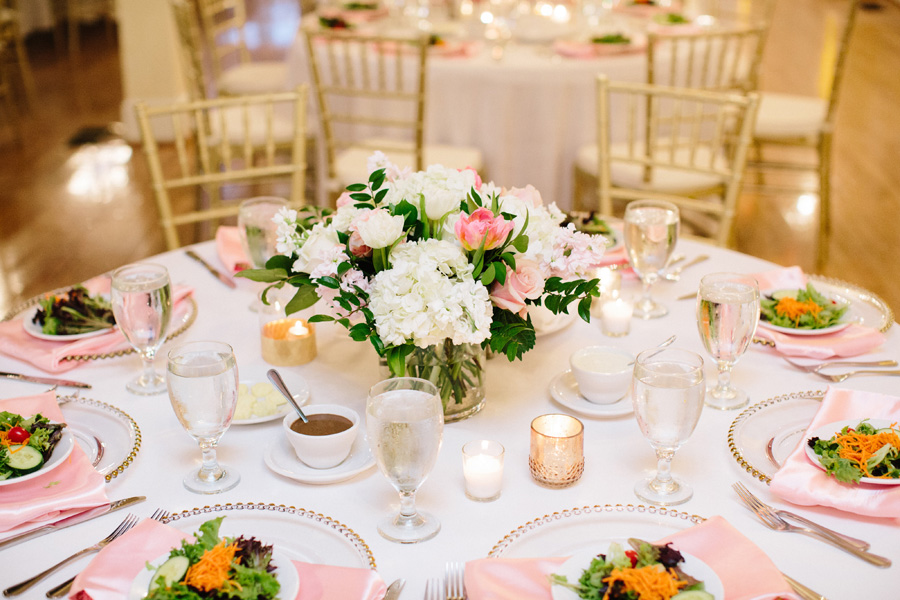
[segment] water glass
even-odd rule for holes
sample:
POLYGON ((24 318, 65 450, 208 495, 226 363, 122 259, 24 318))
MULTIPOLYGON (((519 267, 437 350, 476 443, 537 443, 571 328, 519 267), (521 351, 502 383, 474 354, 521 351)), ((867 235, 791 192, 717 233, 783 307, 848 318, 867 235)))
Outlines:
POLYGON ((658 505, 673 505, 685 502, 692 497, 693 491, 689 485, 671 475, 671 462, 678 448, 688 440, 696 425, 702 411, 705 391, 703 369, 703 359, 695 353, 677 348, 653 348, 639 354, 635 363, 633 378, 632 399, 637 420, 642 433, 656 451, 657 461, 657 471, 654 477, 639 481, 634 488, 636 495, 643 500, 658 505))
POLYGON ((216 449, 218 442, 231 423, 237 398, 238 382, 238 372, 232 348, 226 343, 202 341, 186 343, 169 351, 166 379, 170 401, 176 416, 187 433, 198 442, 202 455, 202 467, 198 470, 192 469, 183 479, 184 486, 190 491, 205 494, 219 493, 232 489, 240 480, 240 475, 233 469, 222 466, 217 462, 216 449))
POLYGON ((712 273, 701 278, 696 307, 697 323, 700 336, 706 350, 717 361, 718 375, 716 385, 710 387, 706 394, 706 406, 724 410, 742 407, 748 403, 749 397, 745 391, 735 388, 731 382, 731 372, 734 365, 746 351, 751 342, 759 320, 760 310, 760 296, 757 281, 749 276, 732 273, 712 273))
POLYGON ((660 277, 660 273, 668 262, 677 243, 680 222, 678 207, 671 203, 653 200, 640 200, 628 203, 624 217, 624 243, 629 260, 636 273, 640 276, 643 286, 643 297, 635 304, 634 315, 643 319, 657 318, 668 314, 667 308, 652 299, 650 291, 652 286, 660 277))
POLYGON ((284 199, 276 197, 257 197, 242 202, 239 208, 238 219, 238 227, 243 250, 251 262, 253 267, 259 269, 265 268, 266 262, 276 254, 277 226, 272 219, 282 209, 288 207, 288 202, 284 199))
POLYGON ((143 365, 143 372, 125 386, 130 392, 141 395, 152 395, 164 393, 166 389, 165 377, 154 369, 153 361, 159 348, 163 342, 170 318, 172 305, 169 275, 164 266, 150 263, 137 263, 119 268, 112 274, 111 293, 111 304, 118 328, 139 354, 143 365))
POLYGON ((414 543, 431 539, 440 531, 440 522, 432 515, 416 510, 414 495, 434 466, 442 443, 443 421, 443 409, 437 387, 429 381, 408 376, 381 381, 369 390, 366 408, 366 424, 368 441, 381 471, 400 494, 400 514, 383 519, 377 527, 380 534, 391 542, 414 543))

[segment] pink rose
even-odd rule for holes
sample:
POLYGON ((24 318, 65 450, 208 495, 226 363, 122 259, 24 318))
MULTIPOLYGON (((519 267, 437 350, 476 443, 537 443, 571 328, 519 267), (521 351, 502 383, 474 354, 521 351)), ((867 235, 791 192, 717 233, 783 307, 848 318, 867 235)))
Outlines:
POLYGON ((463 169, 460 169, 459 172, 470 171, 474 174, 475 182, 474 188, 475 186, 476 191, 480 191, 482 186, 483 182, 480 176, 474 168, 468 166, 463 169))
POLYGON ((336 201, 336 208, 340 208, 346 205, 353 203, 355 201, 351 197, 349 192, 345 190, 339 197, 336 201))
POLYGON ((495 216, 488 208, 479 208, 470 215, 462 213, 455 226, 455 232, 462 245, 466 250, 471 251, 480 247, 483 239, 485 250, 493 249, 501 245, 514 227, 514 222, 505 220, 502 216, 495 216))
POLYGON ((364 243, 361 236, 358 231, 353 231, 348 241, 349 251, 356 257, 363 257, 371 254, 372 249, 364 243))
POLYGON ((525 300, 530 299, 535 300, 542 295, 544 288, 544 278, 537 262, 519 257, 516 261, 517 270, 513 272, 508 266, 505 284, 501 286, 498 281, 493 284, 490 297, 493 304, 500 308, 514 312, 525 318, 527 310, 525 300))
POLYGON ((523 188, 511 188, 508 192, 508 194, 515 196, 530 208, 536 208, 542 206, 543 202, 540 192, 530 184, 523 188))

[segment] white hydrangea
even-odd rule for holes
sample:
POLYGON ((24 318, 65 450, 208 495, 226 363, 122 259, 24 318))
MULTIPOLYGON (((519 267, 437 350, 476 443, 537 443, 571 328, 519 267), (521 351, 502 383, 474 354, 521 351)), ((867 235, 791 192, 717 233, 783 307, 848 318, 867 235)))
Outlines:
POLYGON ((458 211, 461 202, 476 183, 474 171, 468 170, 460 171, 433 164, 427 170, 414 173, 407 177, 399 179, 388 184, 389 190, 385 200, 393 206, 405 199, 418 208, 420 204, 420 195, 424 196, 426 216, 432 220, 437 220, 449 213, 458 211))
POLYGON ((358 208, 351 203, 338 208, 332 216, 331 223, 332 227, 337 231, 342 232, 348 232, 350 228, 351 223, 357 219, 363 213, 372 209, 368 208, 358 208))

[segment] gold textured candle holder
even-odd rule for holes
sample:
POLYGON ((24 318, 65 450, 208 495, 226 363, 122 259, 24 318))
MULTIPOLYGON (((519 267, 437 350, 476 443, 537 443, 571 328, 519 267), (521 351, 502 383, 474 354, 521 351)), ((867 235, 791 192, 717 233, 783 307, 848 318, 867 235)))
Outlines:
POLYGON ((579 480, 583 473, 584 467, 583 444, 583 424, 577 418, 561 414, 552 414, 536 417, 531 424, 531 438, 529 466, 533 478, 539 483, 547 487, 558 488, 570 486, 579 480))
POLYGON ((268 363, 274 366, 293 366, 305 364, 313 360, 317 354, 316 342, 314 325, 302 319, 294 318, 284 318, 265 323, 261 329, 261 339, 262 357, 268 363))

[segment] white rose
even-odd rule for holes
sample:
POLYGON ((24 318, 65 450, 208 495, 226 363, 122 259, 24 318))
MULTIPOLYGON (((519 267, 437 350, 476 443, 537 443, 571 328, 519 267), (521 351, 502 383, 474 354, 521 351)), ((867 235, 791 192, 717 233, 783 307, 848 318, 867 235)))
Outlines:
POLYGON ((383 209, 377 209, 363 213, 352 225, 359 234, 365 244, 373 249, 378 249, 388 247, 395 243, 404 233, 404 218, 399 215, 393 216, 387 211, 383 209))
POLYGON ((297 259, 292 267, 296 271, 308 273, 312 271, 328 259, 336 246, 340 246, 337 234, 332 228, 321 224, 316 224, 310 231, 309 235, 297 251, 297 259))
POLYGON ((434 189, 426 192, 424 196, 425 200, 425 212, 429 220, 437 221, 448 213, 459 209, 462 198, 459 194, 447 189, 434 189))

